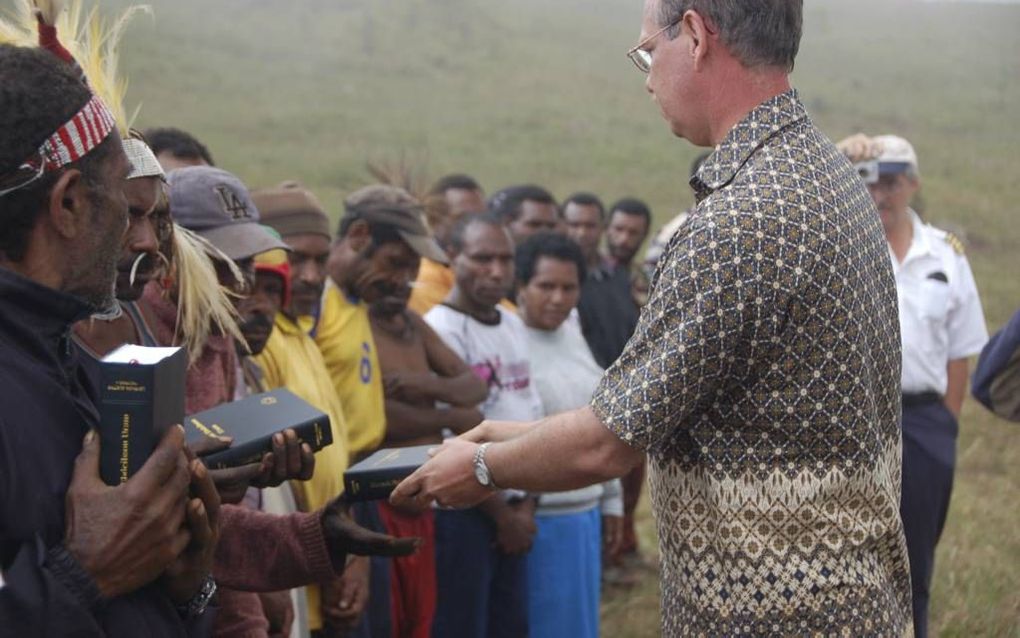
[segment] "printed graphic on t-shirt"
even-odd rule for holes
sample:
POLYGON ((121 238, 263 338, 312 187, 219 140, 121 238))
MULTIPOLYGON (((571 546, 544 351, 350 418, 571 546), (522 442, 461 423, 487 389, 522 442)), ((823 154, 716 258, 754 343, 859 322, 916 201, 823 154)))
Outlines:
POLYGON ((496 356, 492 359, 487 359, 479 363, 472 364, 471 367, 475 374, 485 382, 490 391, 491 398, 494 391, 506 390, 513 391, 527 389, 530 384, 530 371, 528 363, 524 361, 512 362, 504 365, 500 356, 496 356))

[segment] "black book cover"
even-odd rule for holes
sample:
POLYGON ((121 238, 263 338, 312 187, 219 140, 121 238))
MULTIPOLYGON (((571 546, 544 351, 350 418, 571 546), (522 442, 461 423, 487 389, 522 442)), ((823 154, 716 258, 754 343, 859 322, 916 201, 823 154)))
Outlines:
POLYGON ((184 416, 187 357, 182 348, 154 348, 127 344, 108 354, 100 363, 102 384, 99 432, 101 446, 100 457, 100 475, 108 485, 117 485, 124 482, 141 468, 168 428, 182 422, 184 416))
POLYGON ((438 447, 438 443, 428 445, 383 449, 378 451, 351 467, 344 473, 345 497, 351 502, 386 499, 399 483, 429 460, 428 450, 438 447))
POLYGON ((272 435, 289 428, 294 429, 298 437, 315 451, 333 443, 330 417, 283 387, 269 392, 253 395, 243 399, 221 405, 185 418, 184 425, 189 443, 198 441, 205 437, 219 438, 231 437, 233 442, 230 448, 203 456, 202 460, 210 469, 220 469, 258 462, 265 453, 272 451, 272 435))

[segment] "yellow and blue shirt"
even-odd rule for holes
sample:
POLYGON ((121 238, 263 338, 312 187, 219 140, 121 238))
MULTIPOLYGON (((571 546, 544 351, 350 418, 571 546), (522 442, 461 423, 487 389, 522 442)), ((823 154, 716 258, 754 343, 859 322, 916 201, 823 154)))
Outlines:
POLYGON ((306 327, 322 355, 333 386, 348 419, 347 438, 348 451, 352 457, 375 450, 384 440, 386 425, 384 396, 376 347, 372 333, 367 303, 348 297, 331 281, 326 287, 317 319, 311 319, 306 327))

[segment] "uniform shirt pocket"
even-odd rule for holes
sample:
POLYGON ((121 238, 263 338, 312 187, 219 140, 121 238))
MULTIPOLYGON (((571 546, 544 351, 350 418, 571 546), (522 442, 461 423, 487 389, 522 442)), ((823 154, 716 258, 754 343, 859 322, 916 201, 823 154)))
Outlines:
POLYGON ((924 280, 921 287, 922 298, 920 305, 921 316, 938 327, 945 324, 949 306, 950 288, 948 282, 929 277, 924 280))

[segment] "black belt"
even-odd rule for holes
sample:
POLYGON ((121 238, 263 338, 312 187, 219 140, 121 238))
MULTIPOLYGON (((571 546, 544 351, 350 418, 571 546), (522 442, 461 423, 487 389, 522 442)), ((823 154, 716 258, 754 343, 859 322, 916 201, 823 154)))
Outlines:
POLYGON ((932 391, 927 392, 913 393, 902 393, 902 407, 907 408, 918 407, 940 402, 944 399, 939 393, 932 391))

